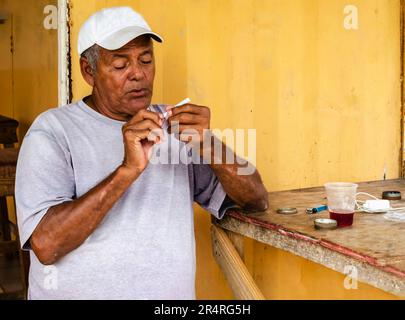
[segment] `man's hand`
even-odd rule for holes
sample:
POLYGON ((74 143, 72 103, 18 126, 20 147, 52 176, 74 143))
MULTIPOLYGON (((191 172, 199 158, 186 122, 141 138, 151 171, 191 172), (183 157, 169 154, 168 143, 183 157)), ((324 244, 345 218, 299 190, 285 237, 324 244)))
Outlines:
POLYGON ((220 159, 215 153, 214 141, 210 132, 210 110, 208 107, 191 104, 187 104, 179 107, 168 107, 167 110, 169 114, 169 133, 175 133, 179 134, 178 139, 185 142, 193 141, 199 143, 201 157, 208 155, 208 162, 220 181, 228 196, 237 204, 247 211, 265 211, 268 207, 268 195, 257 169, 250 175, 239 175, 238 172, 239 165, 236 154, 230 149, 234 161, 228 164, 225 158, 228 152, 228 148, 224 143, 220 142, 221 152, 220 159), (205 143, 206 138, 210 140, 209 143, 205 143), (204 150, 207 146, 211 150, 204 150))
POLYGON ((163 131, 161 127, 163 123, 163 114, 152 112, 145 110, 141 110, 127 123, 123 126, 122 130, 124 142, 125 152, 123 167, 128 169, 128 172, 136 177, 140 175, 148 165, 151 153, 151 149, 155 143, 159 143, 163 138, 163 131))
POLYGON ((187 104, 179 107, 175 107, 171 106, 167 107, 167 111, 169 114, 168 120, 169 124, 168 133, 178 133, 179 135, 178 139, 182 141, 186 142, 190 141, 192 136, 193 141, 199 141, 201 150, 203 146, 204 136, 205 130, 210 129, 210 109, 205 106, 200 106, 192 104, 187 104))

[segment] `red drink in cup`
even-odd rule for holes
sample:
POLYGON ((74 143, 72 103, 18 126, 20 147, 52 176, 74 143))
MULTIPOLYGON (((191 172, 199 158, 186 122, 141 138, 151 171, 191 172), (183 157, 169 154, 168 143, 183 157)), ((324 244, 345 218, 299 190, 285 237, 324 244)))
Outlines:
POLYGON ((330 218, 337 221, 339 227, 347 227, 353 225, 353 220, 355 209, 357 187, 357 184, 351 183, 337 182, 339 183, 329 183, 325 184, 328 202, 328 209, 330 214, 330 218))
POLYGON ((351 226, 353 223, 354 212, 339 212, 329 211, 330 215, 330 219, 336 220, 338 224, 338 227, 344 227, 351 226))

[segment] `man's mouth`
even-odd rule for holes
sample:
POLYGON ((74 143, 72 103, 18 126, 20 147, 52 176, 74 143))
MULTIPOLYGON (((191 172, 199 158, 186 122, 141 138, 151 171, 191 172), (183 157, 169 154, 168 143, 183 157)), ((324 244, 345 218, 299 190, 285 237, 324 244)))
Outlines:
POLYGON ((142 98, 147 96, 149 92, 149 90, 145 89, 136 89, 129 91, 128 94, 133 97, 138 98, 142 98))

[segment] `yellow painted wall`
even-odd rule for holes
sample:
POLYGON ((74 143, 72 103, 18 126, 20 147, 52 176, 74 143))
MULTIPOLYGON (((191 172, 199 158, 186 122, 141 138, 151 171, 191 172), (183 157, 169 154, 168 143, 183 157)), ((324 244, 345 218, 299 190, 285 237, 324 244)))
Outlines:
MULTIPOLYGON (((314 186, 333 180, 363 181, 381 179, 386 168, 387 178, 398 178, 401 142, 400 63, 400 0, 353 0, 359 11, 359 30, 344 30, 343 25, 345 0, 111 0, 71 0, 72 79, 74 100, 80 99, 90 91, 80 76, 76 46, 79 27, 90 14, 103 7, 117 5, 130 5, 141 12, 155 29, 164 36, 166 43, 156 46, 158 66, 154 102, 173 103, 189 96, 194 102, 210 106, 213 114, 212 126, 218 128, 257 128, 257 164, 269 191, 314 186)), ((295 298, 393 298, 364 284, 358 290, 348 291, 343 288, 343 276, 290 254, 248 240, 246 262, 260 287, 269 299, 295 298)), ((198 208, 196 216, 197 258, 197 294, 199 298, 232 298, 231 293, 212 257, 209 236, 209 216, 198 208)))
MULTIPOLYGON (((58 54, 57 30, 48 30, 43 27, 43 21, 45 16, 43 12, 46 5, 56 5, 58 0, 0 0, 0 15, 7 17, 6 24, 0 24, 0 114, 15 119, 19 121, 18 136, 21 142, 30 125, 39 114, 52 107, 56 107, 58 103, 58 54)), ((13 200, 10 196, 7 201, 11 221, 15 222, 15 213, 13 200)))
POLYGON ((399 298, 369 285, 359 282, 357 289, 345 290, 344 283, 346 276, 323 266, 312 262, 279 249, 259 243, 251 239, 245 238, 244 244, 245 254, 245 263, 262 292, 267 299, 275 299, 279 300, 288 299, 295 299, 299 300, 308 299, 326 300, 327 299, 356 299, 361 300, 372 299, 390 300, 399 298))
MULTIPOLYGON (((5 115, 11 116, 13 114, 13 110, 12 69, 11 37, 12 31, 12 19, 10 15, 3 13, 3 17, 8 19, 0 25, 0 91, 1 95, 0 110, 0 114, 5 115)), ((2 13, 0 10, 0 16, 2 13)))
POLYGON ((20 141, 38 114, 58 104, 58 54, 57 30, 48 30, 43 27, 43 21, 45 17, 43 12, 46 5, 56 5, 58 0, 0 0, 0 14, 4 14, 10 17, 6 25, 0 25, 0 100, 0 114, 14 118, 20 122, 19 133, 20 141), (10 53, 10 40, 11 32, 13 36, 14 48, 13 56, 10 53))

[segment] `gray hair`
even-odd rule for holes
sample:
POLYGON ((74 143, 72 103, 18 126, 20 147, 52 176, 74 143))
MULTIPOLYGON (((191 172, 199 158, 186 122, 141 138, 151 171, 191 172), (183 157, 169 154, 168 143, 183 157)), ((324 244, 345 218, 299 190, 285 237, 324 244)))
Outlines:
POLYGON ((93 72, 95 73, 97 69, 97 64, 99 57, 99 49, 100 47, 96 44, 91 47, 83 52, 81 56, 81 57, 86 59, 88 62, 93 72))

